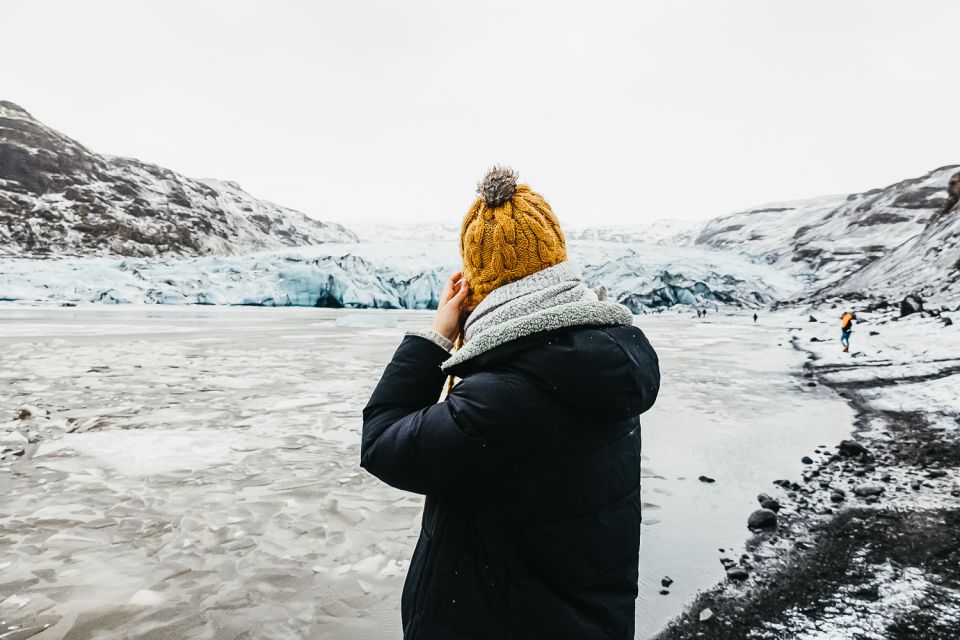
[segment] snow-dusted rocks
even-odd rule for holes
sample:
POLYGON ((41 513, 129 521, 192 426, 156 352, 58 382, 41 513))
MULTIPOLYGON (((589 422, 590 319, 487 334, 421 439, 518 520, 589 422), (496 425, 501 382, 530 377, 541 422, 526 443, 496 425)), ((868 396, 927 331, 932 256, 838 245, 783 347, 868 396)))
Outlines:
MULTIPOLYGON (((944 230, 944 217, 940 215, 948 202, 948 183, 958 166, 948 166, 934 170, 923 176, 859 194, 829 196, 765 206, 713 219, 705 225, 695 243, 720 249, 739 251, 797 274, 809 281, 813 290, 828 287, 876 262, 876 269, 861 272, 863 276, 842 284, 845 291, 856 292, 857 288, 880 289, 886 284, 882 277, 893 265, 909 262, 912 269, 930 261, 927 251, 935 246, 933 235, 942 240, 951 237, 955 246, 958 229, 944 230), (901 246, 912 239, 918 239, 911 247, 901 246), (930 231, 932 222, 940 231, 930 231), (905 254, 892 260, 895 253, 905 254)), ((915 274, 918 279, 946 266, 938 263, 915 274)), ((902 279, 907 280, 905 263, 902 279)))
POLYGON ((16 104, 0 101, 0 255, 15 256, 174 256, 223 255, 334 241, 354 241, 357 236, 340 225, 312 220, 301 213, 251 196, 234 183, 211 180, 194 180, 158 166, 131 159, 96 154, 74 140, 41 123, 16 104))
POLYGON ((908 294, 917 293, 955 308, 960 304, 960 210, 955 207, 930 217, 926 224, 918 229, 919 233, 907 240, 847 279, 835 292, 839 295, 863 294, 895 299, 908 294))

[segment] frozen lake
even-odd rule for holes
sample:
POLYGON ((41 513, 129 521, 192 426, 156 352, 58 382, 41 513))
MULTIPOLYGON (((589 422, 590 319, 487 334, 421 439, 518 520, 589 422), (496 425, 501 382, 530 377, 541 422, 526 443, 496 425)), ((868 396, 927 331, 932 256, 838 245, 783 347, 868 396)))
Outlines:
MULTIPOLYGON (((358 468, 360 412, 404 329, 429 326, 430 312, 141 306, 57 308, 0 307, 0 436, 18 427, 36 434, 21 460, 0 462, 0 636, 12 625, 37 626, 36 640, 103 638, 395 638, 399 636, 399 591, 418 530, 422 498, 386 487, 358 468), (14 420, 24 404, 38 408, 27 421, 14 420)), ((807 387, 797 375, 804 357, 789 346, 788 316, 770 316, 756 328, 746 316, 715 317, 704 323, 684 313, 636 318, 661 356, 663 384, 658 404, 643 418, 645 518, 636 637, 647 638, 663 626, 695 592, 724 578, 719 556, 739 552, 748 534, 745 523, 760 491, 773 493, 772 479, 800 477, 800 457, 819 445, 832 445, 851 431, 852 411, 829 390, 807 387), (661 577, 674 578, 670 595, 659 595, 661 577), (712 485, 697 481, 701 474, 717 479, 712 485)))

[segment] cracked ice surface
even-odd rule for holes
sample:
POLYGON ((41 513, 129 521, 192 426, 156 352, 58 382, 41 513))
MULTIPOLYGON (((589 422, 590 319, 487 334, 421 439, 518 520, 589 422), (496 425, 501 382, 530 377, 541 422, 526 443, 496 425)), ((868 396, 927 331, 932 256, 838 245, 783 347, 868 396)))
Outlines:
MULTIPOLYGON (((104 638, 396 638, 399 632, 399 593, 418 532, 422 499, 387 487, 358 468, 360 412, 404 329, 426 327, 431 313, 404 311, 340 311, 302 308, 126 307, 30 308, 0 305, 0 436, 8 433, 25 452, 21 459, 0 459, 0 630, 16 624, 23 639, 38 631, 38 640, 104 638), (14 419, 23 407, 32 417, 14 419)), ((747 537, 745 519, 773 478, 799 475, 801 454, 848 433, 852 416, 847 406, 824 388, 808 389, 793 375, 803 361, 778 318, 745 328, 745 315, 700 322, 679 313, 637 318, 660 354, 665 380, 657 405, 644 418, 644 533, 637 612, 637 638, 650 637, 698 591, 724 578, 716 547, 738 548, 747 537), (669 598, 657 594, 666 573, 675 579, 669 598), (718 480, 709 486, 695 480, 702 472, 718 480)))
POLYGON ((42 637, 100 638, 109 631, 134 637, 235 638, 246 631, 258 638, 323 637, 371 637, 372 629, 397 629, 397 596, 419 526, 421 498, 391 489, 357 468, 359 414, 404 323, 421 324, 422 316, 384 313, 364 330, 339 331, 333 314, 296 311, 265 316, 242 308, 228 313, 144 314, 109 314, 112 320, 98 330, 104 313, 50 314, 50 324, 4 322, 0 336, 0 415, 9 416, 25 401, 48 413, 26 421, 39 437, 25 460, 0 470, 0 559, 0 627, 53 624, 42 637))

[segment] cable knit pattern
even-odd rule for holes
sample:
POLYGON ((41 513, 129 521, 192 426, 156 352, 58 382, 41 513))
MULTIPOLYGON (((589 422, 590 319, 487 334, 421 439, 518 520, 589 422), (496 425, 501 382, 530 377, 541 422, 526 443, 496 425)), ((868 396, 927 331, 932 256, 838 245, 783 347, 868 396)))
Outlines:
POLYGON ((565 239, 559 224, 548 203, 525 184, 516 185, 517 173, 510 168, 494 167, 480 183, 477 190, 480 195, 469 210, 462 225, 460 250, 465 276, 470 285, 466 307, 474 308, 495 289, 566 260, 565 239))

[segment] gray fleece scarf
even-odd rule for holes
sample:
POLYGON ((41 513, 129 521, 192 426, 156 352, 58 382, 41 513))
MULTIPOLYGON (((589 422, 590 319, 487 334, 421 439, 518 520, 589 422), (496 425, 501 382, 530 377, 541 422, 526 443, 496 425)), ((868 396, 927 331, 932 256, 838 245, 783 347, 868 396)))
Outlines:
POLYGON ((605 292, 588 289, 576 265, 565 261, 498 288, 485 297, 468 318, 465 325, 465 344, 440 366, 445 371, 474 357, 510 341, 536 333, 574 326, 603 325, 609 326, 633 324, 633 315, 625 306, 605 300, 605 292))

